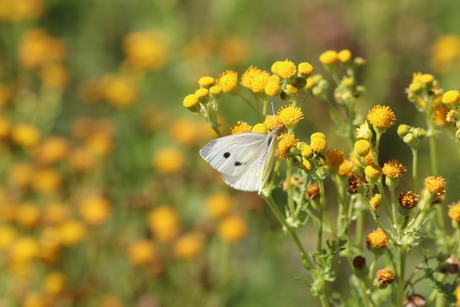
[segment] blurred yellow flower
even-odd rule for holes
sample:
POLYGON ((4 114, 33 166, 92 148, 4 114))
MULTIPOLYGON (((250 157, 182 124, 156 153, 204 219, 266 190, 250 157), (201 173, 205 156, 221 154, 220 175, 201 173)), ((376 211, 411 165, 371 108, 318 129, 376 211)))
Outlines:
POLYGON ((9 134, 11 129, 11 125, 9 120, 2 115, 0 113, 0 139, 6 138, 9 134))
POLYGON ((35 20, 39 18, 43 13, 45 9, 45 5, 43 0, 0 0, 0 20, 11 22, 17 22, 23 20, 35 20))
POLYGON ((425 178, 424 184, 426 189, 433 194, 438 195, 436 196, 444 195, 446 191, 446 181, 444 178, 440 177, 433 176, 429 176, 425 178))
MULTIPOLYGON (((458 203, 453 203, 453 204, 449 206, 448 215, 452 220, 458 223, 460 223, 460 202, 456 202, 458 203)), ((0 239, 1 237, 1 231, 0 233, 0 239)))
POLYGON ((103 295, 99 300, 97 307, 123 307, 124 305, 121 299, 114 295, 106 294, 107 295, 103 295))
POLYGON ((298 65, 298 70, 300 75, 306 78, 312 74, 314 70, 314 68, 310 63, 306 62, 303 62, 298 65))
POLYGON ((94 154, 93 154, 88 150, 84 148, 77 148, 72 151, 68 157, 70 166, 72 169, 78 172, 84 172, 94 168, 95 164, 96 163, 94 154))
POLYGON ((270 81, 266 84, 265 89, 265 94, 269 96, 276 96, 280 93, 281 89, 279 82, 276 82, 270 81))
POLYGON ((15 217, 16 208, 16 204, 4 201, 1 201, 0 204, 0 220, 5 221, 12 221, 15 217))
POLYGON ((13 142, 18 145, 25 148, 30 148, 35 146, 39 143, 41 136, 39 131, 34 126, 27 124, 17 124, 12 127, 11 137, 13 142))
POLYGON ((173 148, 164 148, 156 152, 153 157, 153 166, 156 171, 160 173, 165 175, 172 174, 176 173, 183 169, 185 163, 185 159, 183 153, 179 149, 173 148))
POLYGON ((121 75, 106 75, 102 80, 102 96, 106 99, 108 103, 116 107, 126 107, 132 105, 137 99, 139 94, 137 87, 135 83, 131 78, 121 75))
POLYGON ((163 242, 169 242, 177 236, 179 229, 179 220, 177 212, 175 209, 169 206, 163 206, 152 209, 149 213, 147 219, 148 225, 154 236, 158 241, 163 242))
POLYGON ((20 45, 19 56, 20 61, 24 67, 32 69, 49 62, 59 61, 65 58, 66 54, 66 48, 61 41, 50 36, 48 33, 41 29, 31 29, 23 35, 20 45))
POLYGON ((220 218, 228 214, 232 207, 232 199, 230 195, 226 193, 221 192, 217 192, 212 194, 208 196, 205 202, 206 211, 208 216, 212 218, 220 218))
POLYGON ((334 148, 330 148, 325 151, 326 163, 329 168, 334 169, 338 169, 343 162, 344 160, 344 154, 343 152, 339 150, 334 148))
POLYGON ((128 250, 128 255, 130 260, 132 264, 137 265, 141 265, 146 264, 152 261, 155 257, 157 252, 153 242, 147 239, 143 239, 137 241, 130 246, 128 250))
POLYGON ((13 261, 17 261, 22 262, 28 261, 37 256, 39 252, 39 245, 36 239, 32 237, 21 237, 13 242, 9 251, 10 257, 13 261))
POLYGON ((294 137, 296 136, 289 134, 284 134, 279 137, 279 141, 278 146, 276 152, 276 156, 280 157, 282 159, 288 159, 287 154, 288 150, 292 147, 294 147, 298 144, 299 140, 294 137))
POLYGON ((192 147, 197 145, 199 138, 200 131, 198 130, 198 126, 195 120, 191 119, 187 117, 179 118, 174 121, 170 129, 170 134, 173 139, 178 143, 182 145, 192 147))
POLYGON ((99 197, 89 197, 84 199, 83 199, 79 205, 79 211, 82 218, 90 225, 98 225, 106 221, 110 215, 112 210, 110 202, 107 199, 99 197))
POLYGON ((319 60, 322 63, 326 65, 330 65, 334 63, 338 60, 338 56, 337 52, 332 50, 328 50, 320 55, 319 60))
POLYGON ((40 235, 39 241, 40 249, 38 257, 41 260, 48 263, 53 263, 59 260, 61 254, 60 243, 60 239, 59 234, 57 228, 53 227, 45 227, 42 231, 40 235))
POLYGON ((218 234, 220 238, 224 241, 232 243, 239 241, 246 235, 247 231, 247 225, 246 221, 242 218, 238 216, 231 216, 222 220, 219 225, 218 230, 218 234))
POLYGON ((14 228, 6 224, 2 225, 0 225, 0 250, 3 251, 8 250, 16 238, 17 237, 17 233, 14 228))
POLYGON ((42 219, 44 223, 51 225, 57 225, 63 223, 69 216, 69 209, 65 204, 59 203, 51 203, 44 206, 43 210, 42 219))
POLYGON ((34 176, 33 174, 32 185, 36 192, 46 194, 57 190, 60 185, 62 181, 62 177, 59 172, 52 168, 45 168, 35 172, 34 176))
POLYGON ((457 66, 460 59, 460 37, 456 34, 447 34, 441 36, 436 40, 432 46, 431 51, 431 65, 433 70, 438 73, 444 73, 448 71, 457 66))
POLYGON ((59 243, 63 246, 69 247, 78 244, 84 237, 86 233, 86 229, 83 223, 79 221, 75 220, 67 220, 61 224, 57 228, 57 234, 59 239, 59 243))
POLYGON ((36 204, 30 203, 23 203, 19 205, 17 205, 15 212, 15 219, 17 223, 25 227, 31 227, 36 226, 39 221, 41 213, 40 210, 36 204))
POLYGON ((30 292, 32 293, 27 293, 21 306, 24 307, 45 307, 50 306, 51 303, 47 297, 43 294, 36 292, 30 292))
POLYGON ((369 249, 372 248, 377 248, 377 249, 386 247, 390 244, 390 240, 380 228, 368 234, 367 240, 366 242, 369 249))
POLYGON ((350 50, 346 49, 345 49, 338 52, 337 57, 337 58, 340 62, 345 63, 349 61, 352 57, 350 50))
POLYGON ((46 85, 52 88, 59 89, 63 89, 67 84, 69 79, 69 75, 68 71, 66 67, 59 63, 51 63, 45 65, 41 68, 40 75, 42 82, 46 85))
POLYGON ((201 238, 196 234, 191 233, 182 236, 178 238, 174 245, 174 254, 176 258, 181 259, 190 259, 194 258, 202 251, 203 247, 203 242, 201 238))
POLYGON ((214 86, 215 79, 212 77, 208 76, 204 76, 199 79, 198 82, 200 86, 200 87, 205 88, 210 88, 213 84, 214 86))
POLYGON ((30 163, 17 163, 12 166, 9 172, 8 176, 8 180, 13 186, 24 187, 30 184, 34 173, 34 169, 30 163))
POLYGON ((142 32, 134 32, 129 34, 123 41, 123 50, 127 58, 127 62, 128 66, 138 69, 147 69, 158 70, 165 66, 167 60, 167 56, 169 52, 165 34, 159 31, 144 31, 142 32))
POLYGON ((381 269, 376 272, 376 279, 380 284, 385 285, 391 284, 394 280, 395 279, 395 275, 392 270, 391 270, 387 268, 383 268, 385 269, 381 269))
POLYGON ((37 159, 40 164, 46 165, 54 163, 66 157, 69 149, 69 143, 65 138, 57 136, 53 136, 44 140, 36 150, 34 154, 35 158, 37 159))
POLYGON ((247 43, 244 39, 237 37, 229 37, 231 38, 226 38, 221 41, 218 50, 219 55, 227 66, 233 66, 241 64, 246 57, 247 53, 247 43))
POLYGON ((106 156, 111 152, 112 152, 114 146, 113 142, 113 138, 110 134, 106 132, 100 131, 101 132, 96 132, 92 134, 86 139, 86 144, 85 142, 86 147, 90 152, 95 154, 99 156, 106 156))
POLYGON ((52 272, 46 276, 42 283, 42 287, 44 292, 51 295, 55 295, 61 293, 64 289, 66 285, 67 281, 66 276, 59 272, 52 272))

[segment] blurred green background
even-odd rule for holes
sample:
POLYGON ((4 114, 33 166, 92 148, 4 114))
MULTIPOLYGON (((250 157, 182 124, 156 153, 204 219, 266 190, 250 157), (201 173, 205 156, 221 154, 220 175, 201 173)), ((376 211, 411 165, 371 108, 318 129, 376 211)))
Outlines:
MULTIPOLYGON (((368 61, 358 79, 367 89, 356 108, 364 117, 373 105, 384 104, 393 108, 400 124, 423 125, 422 119, 404 93, 415 72, 432 73, 446 90, 458 88, 460 77, 460 8, 456 1, 440 0, 435 3, 427 1, 250 1, 102 0, 0 0, 0 267, 0 306, 133 306, 146 307, 169 306, 316 306, 307 286, 294 278, 307 276, 300 263, 300 258, 272 215, 255 193, 236 192, 222 184, 218 175, 199 156, 198 149, 215 136, 205 123, 182 106, 182 98, 198 89, 198 78, 205 76, 216 77, 227 70, 235 70, 241 75, 251 64, 269 72, 272 63, 287 58, 295 63, 306 62, 313 64, 316 73, 325 73, 317 58, 323 51, 347 49, 368 61)), ((330 143, 339 148, 343 143, 336 135, 325 106, 311 96, 302 107, 305 113, 305 135, 318 131, 326 133, 330 143)), ((247 117, 248 106, 236 98, 225 97, 220 108, 226 127, 239 120, 255 123, 255 117, 247 117)), ((451 141, 446 138, 440 150, 443 160, 439 170, 453 188, 458 183, 457 155, 450 155, 451 141)), ((411 151, 397 137, 383 140, 382 162, 393 158, 409 164, 411 151)), ((346 263, 337 263, 339 277, 331 287, 346 294, 350 269, 346 263)), ((300 231, 307 248, 316 244, 310 234, 316 230, 308 225, 300 231)), ((419 172, 428 176, 429 166, 419 172)), ((452 202, 456 196, 448 194, 447 199, 452 202)))

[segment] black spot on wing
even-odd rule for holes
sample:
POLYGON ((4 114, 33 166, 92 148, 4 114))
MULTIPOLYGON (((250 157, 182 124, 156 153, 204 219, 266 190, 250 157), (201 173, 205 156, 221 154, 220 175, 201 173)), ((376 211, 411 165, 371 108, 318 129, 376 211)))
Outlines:
POLYGON ((229 153, 231 152, 225 152, 223 155, 223 157, 227 159, 228 158, 229 158, 231 154, 229 153))
POLYGON ((235 166, 239 166, 243 165, 243 162, 236 161, 234 164, 235 166))

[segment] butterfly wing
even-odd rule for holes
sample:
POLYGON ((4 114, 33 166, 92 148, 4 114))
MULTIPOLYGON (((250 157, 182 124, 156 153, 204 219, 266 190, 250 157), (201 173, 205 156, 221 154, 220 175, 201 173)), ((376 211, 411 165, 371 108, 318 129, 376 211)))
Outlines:
POLYGON ((249 132, 227 136, 211 141, 200 150, 200 155, 214 168, 221 172, 226 183, 233 188, 244 191, 260 191, 269 178, 271 167, 273 163, 277 140, 276 135, 278 131, 272 131, 269 135, 260 133, 249 132))

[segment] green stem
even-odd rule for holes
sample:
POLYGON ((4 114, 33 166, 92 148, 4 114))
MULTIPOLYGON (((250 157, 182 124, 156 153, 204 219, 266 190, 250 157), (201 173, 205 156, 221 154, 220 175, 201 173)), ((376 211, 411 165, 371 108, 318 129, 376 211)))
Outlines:
POLYGON ((326 205, 325 196, 325 192, 324 185, 323 181, 319 180, 318 181, 318 182, 320 190, 320 200, 319 211, 320 209, 319 216, 319 223, 320 221, 318 232, 318 236, 317 249, 319 252, 322 248, 323 228, 324 215, 325 203, 326 205))
POLYGON ((407 246, 403 245, 400 250, 400 257, 398 283, 397 297, 396 298, 395 306, 402 306, 403 304, 404 295, 405 283, 405 264, 406 260, 407 246))
POLYGON ((418 189, 417 184, 418 186, 417 180, 417 176, 418 170, 417 172, 418 164, 418 150, 412 150, 413 161, 412 162, 412 174, 413 188, 413 192, 416 193, 417 193, 418 189))
POLYGON ((272 198, 271 194, 267 196, 261 194, 261 195, 277 218, 289 234, 294 242, 301 256, 302 260, 302 265, 308 270, 313 270, 313 264, 309 258, 300 241, 294 229, 290 226, 272 198))

